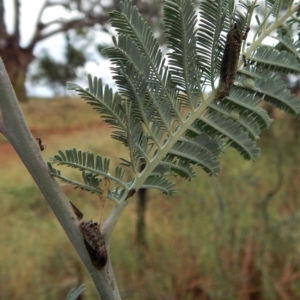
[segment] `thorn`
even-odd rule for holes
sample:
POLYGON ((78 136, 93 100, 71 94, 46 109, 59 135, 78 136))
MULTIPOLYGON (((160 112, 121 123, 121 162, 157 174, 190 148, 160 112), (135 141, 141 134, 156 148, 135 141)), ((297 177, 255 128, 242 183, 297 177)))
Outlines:
POLYGON ((133 189, 130 189, 128 192, 127 196, 125 200, 126 200, 131 197, 136 193, 136 191, 133 187, 133 189))
POLYGON ((81 220, 82 219, 84 214, 70 201, 70 203, 75 214, 78 220, 81 220))

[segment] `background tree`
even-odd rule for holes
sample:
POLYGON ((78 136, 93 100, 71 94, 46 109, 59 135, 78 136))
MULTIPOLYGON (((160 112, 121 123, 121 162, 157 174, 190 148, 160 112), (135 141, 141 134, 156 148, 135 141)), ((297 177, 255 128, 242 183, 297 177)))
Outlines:
POLYGON ((38 61, 37 68, 35 72, 31 77, 31 81, 45 83, 53 89, 57 94, 61 94, 65 93, 66 85, 68 81, 75 80, 78 74, 78 68, 83 67, 87 60, 84 53, 84 49, 76 49, 73 45, 68 34, 66 35, 65 62, 59 62, 52 58, 46 49, 38 61))
MULTIPOLYGON (((35 25, 34 32, 31 39, 26 46, 21 46, 20 43, 22 32, 20 25, 21 19, 21 5, 32 5, 30 0, 14 0, 14 16, 13 29, 12 34, 8 32, 5 22, 5 10, 4 1, 0 0, 0 55, 3 60, 17 96, 20 102, 26 100, 26 92, 24 84, 29 65, 35 58, 33 52, 36 45, 40 42, 54 35, 67 32, 72 29, 77 29, 87 27, 93 27, 97 25, 97 30, 103 31, 107 31, 108 19, 107 12, 119 8, 119 0, 108 1, 96 0, 91 1, 83 0, 45 0, 36 20, 35 25), (66 17, 45 22, 43 20, 46 11, 55 7, 62 7, 66 12, 66 17)), ((137 3, 142 13, 146 14, 148 20, 151 20, 152 16, 155 15, 160 6, 155 4, 154 6, 152 2, 137 3)), ((140 1, 132 1, 135 3, 140 1)))

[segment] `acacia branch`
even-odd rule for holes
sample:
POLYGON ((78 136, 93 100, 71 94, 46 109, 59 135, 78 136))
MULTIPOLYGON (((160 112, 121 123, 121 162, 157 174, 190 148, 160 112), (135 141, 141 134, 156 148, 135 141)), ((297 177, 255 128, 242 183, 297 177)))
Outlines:
POLYGON ((32 135, 26 123, 3 63, 0 58, 0 131, 9 141, 19 156, 53 211, 88 271, 93 280, 98 293, 102 300, 119 300, 120 298, 112 272, 111 265, 99 271, 93 265, 83 242, 83 238, 79 228, 77 219, 68 199, 64 194, 60 186, 50 174, 49 170, 32 135))

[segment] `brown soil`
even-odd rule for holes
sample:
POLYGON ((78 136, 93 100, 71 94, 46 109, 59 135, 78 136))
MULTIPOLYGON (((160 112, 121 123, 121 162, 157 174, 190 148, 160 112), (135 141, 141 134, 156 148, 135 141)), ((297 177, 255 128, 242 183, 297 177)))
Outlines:
POLYGON ((0 142, 0 165, 3 166, 7 164, 14 159, 18 158, 18 156, 17 154, 11 145, 11 144, 8 143, 8 141, 2 141, 4 142, 0 142))

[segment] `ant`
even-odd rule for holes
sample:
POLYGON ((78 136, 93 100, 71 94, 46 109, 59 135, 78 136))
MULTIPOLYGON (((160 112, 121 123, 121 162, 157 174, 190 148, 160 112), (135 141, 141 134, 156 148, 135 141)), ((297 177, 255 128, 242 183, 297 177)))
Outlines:
POLYGON ((243 53, 242 57, 244 62, 244 66, 245 68, 248 64, 247 59, 246 61, 246 57, 243 53))
POLYGON ((45 145, 42 144, 42 139, 40 137, 36 137, 36 139, 38 142, 40 150, 43 151, 45 149, 45 145))
POLYGON ((242 39, 245 40, 247 39, 248 34, 250 30, 250 28, 248 25, 245 30, 245 32, 242 39))

